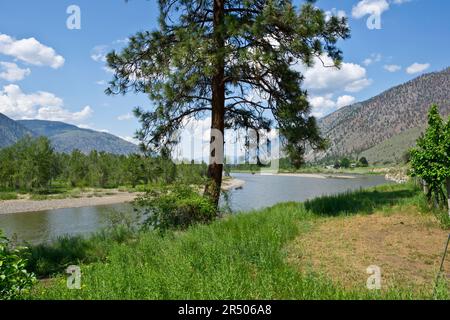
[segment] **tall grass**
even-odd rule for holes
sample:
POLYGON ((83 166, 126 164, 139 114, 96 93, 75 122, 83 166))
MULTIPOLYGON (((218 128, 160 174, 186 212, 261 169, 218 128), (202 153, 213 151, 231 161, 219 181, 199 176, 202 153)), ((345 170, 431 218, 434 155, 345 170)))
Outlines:
MULTIPOLYGON (((377 196, 370 196, 365 191, 339 196, 323 198, 303 204, 290 203, 282 204, 261 211, 227 217, 208 225, 199 225, 192 227, 185 232, 172 232, 163 236, 155 232, 145 232, 132 241, 118 242, 109 242, 105 256, 99 261, 82 265, 82 290, 68 290, 65 286, 65 277, 59 276, 49 285, 37 287, 32 298, 39 299, 397 299, 432 298, 432 293, 412 291, 398 288, 380 293, 368 292, 363 285, 352 290, 346 290, 334 284, 327 278, 319 274, 303 274, 286 262, 286 244, 300 234, 308 231, 316 220, 330 208, 332 215, 356 213, 351 207, 358 198, 366 198, 363 202, 367 208, 360 206, 359 211, 367 213, 384 206, 416 201, 416 192, 411 187, 396 186, 377 189, 377 196), (332 209, 327 202, 335 203, 337 208, 332 209)), ((449 298, 448 292, 441 292, 439 298, 449 298)))
POLYGON ((18 194, 15 192, 0 192, 0 201, 13 200, 19 199, 18 198, 18 194))

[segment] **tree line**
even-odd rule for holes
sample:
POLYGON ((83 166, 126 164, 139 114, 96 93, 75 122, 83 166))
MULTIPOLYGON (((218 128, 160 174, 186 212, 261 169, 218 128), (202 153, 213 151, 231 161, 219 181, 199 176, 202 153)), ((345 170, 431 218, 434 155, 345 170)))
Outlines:
POLYGON ((44 137, 35 138, 25 137, 14 145, 0 150, 0 190, 7 191, 24 191, 28 192, 49 191, 55 186, 62 186, 70 188, 83 187, 113 188, 121 186, 129 186, 133 187, 155 183, 169 184, 178 181, 188 184, 203 183, 207 168, 206 164, 181 164, 177 165, 166 155, 155 157, 145 156, 140 154, 122 155, 116 155, 103 152, 92 151, 88 155, 76 150, 68 154, 55 152, 49 140, 44 137))

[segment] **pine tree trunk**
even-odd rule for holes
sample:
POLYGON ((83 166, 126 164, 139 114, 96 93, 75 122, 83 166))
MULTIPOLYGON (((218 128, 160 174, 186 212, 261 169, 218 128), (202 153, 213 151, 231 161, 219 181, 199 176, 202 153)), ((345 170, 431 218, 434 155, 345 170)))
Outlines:
POLYGON ((450 178, 447 178, 446 184, 447 190, 447 197, 448 209, 448 213, 450 217, 450 178))
POLYGON ((219 203, 222 180, 223 164, 223 160, 218 155, 222 156, 224 154, 223 149, 225 106, 225 82, 224 80, 225 74, 224 70, 225 60, 223 51, 225 43, 223 32, 224 14, 224 0, 214 0, 214 36, 217 55, 215 70, 215 74, 212 80, 212 113, 211 148, 210 161, 208 169, 208 176, 209 180, 205 188, 205 195, 210 197, 217 208, 219 203), (222 143, 212 143, 218 139, 217 134, 219 133, 222 135, 219 140, 222 143))

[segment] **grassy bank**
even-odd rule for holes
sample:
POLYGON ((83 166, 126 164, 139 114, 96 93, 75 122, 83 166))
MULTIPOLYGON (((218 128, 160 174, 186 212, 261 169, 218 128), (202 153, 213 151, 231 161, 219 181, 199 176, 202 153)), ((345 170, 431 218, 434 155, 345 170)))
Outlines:
MULTIPOLYGON (((67 290, 65 276, 60 275, 42 282, 35 288, 32 298, 37 299, 432 299, 434 294, 428 287, 418 286, 412 289, 400 284, 381 291, 368 291, 365 287, 365 282, 350 288, 335 282, 333 278, 317 270, 301 270, 287 259, 294 253, 289 249, 295 240, 314 231, 317 225, 330 220, 356 216, 369 216, 377 212, 395 213, 410 207, 422 211, 427 210, 421 193, 412 186, 394 185, 332 197, 320 198, 303 204, 293 203, 282 204, 260 211, 224 218, 209 225, 195 226, 184 232, 170 233, 162 236, 155 232, 147 232, 110 239, 106 236, 100 241, 94 238, 78 245, 72 255, 64 260, 65 250, 42 248, 40 253, 36 252, 33 261, 41 266, 40 273, 45 273, 45 264, 53 265, 55 272, 55 260, 60 262, 59 269, 66 265, 81 263, 82 273, 82 290, 67 290)), ((437 291, 440 299, 450 299, 447 288, 443 287, 437 291)), ((296 251, 295 256, 302 256, 302 251, 296 251)))

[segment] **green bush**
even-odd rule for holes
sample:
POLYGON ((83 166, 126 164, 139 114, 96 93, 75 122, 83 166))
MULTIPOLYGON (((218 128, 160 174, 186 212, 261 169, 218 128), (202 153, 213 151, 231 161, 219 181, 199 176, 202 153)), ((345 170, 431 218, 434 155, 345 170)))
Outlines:
POLYGON ((0 300, 20 299, 24 295, 28 293, 36 280, 34 274, 28 272, 25 268, 27 261, 24 256, 26 248, 17 248, 13 249, 9 248, 9 241, 0 230, 0 300))
POLYGON ((13 200, 19 199, 17 193, 11 192, 0 192, 0 201, 13 200))
POLYGON ((201 223, 206 223, 212 221, 216 215, 216 211, 214 206, 210 200, 200 194, 190 186, 177 185, 179 186, 165 186, 153 189, 135 201, 136 209, 141 211, 147 217, 144 224, 151 227, 163 231, 171 229, 180 230, 185 229, 194 224, 201 223))

